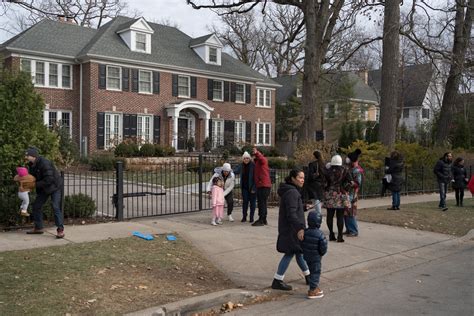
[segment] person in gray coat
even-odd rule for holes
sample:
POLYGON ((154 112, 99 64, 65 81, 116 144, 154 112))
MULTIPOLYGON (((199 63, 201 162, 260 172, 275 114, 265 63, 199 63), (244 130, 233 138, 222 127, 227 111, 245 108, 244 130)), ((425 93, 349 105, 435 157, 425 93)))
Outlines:
POLYGON ((439 207, 444 211, 449 210, 446 206, 446 195, 449 184, 452 178, 451 166, 452 162, 452 152, 446 152, 437 162, 434 168, 434 172, 437 178, 439 189, 440 198, 439 207))

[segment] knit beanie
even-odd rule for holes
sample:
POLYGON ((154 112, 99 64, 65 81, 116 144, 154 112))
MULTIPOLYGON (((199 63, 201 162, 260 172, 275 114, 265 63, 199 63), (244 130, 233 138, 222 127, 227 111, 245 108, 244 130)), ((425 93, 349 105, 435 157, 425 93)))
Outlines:
POLYGON ((355 162, 358 161, 359 157, 361 153, 361 150, 360 149, 356 149, 355 151, 350 153, 347 155, 348 157, 351 161, 351 162, 355 162))
POLYGON ((247 158, 251 158, 250 154, 246 151, 245 151, 242 156, 242 159, 247 158))
POLYGON ((28 147, 26 151, 25 155, 35 157, 39 157, 39 150, 35 147, 31 147, 33 146, 29 147, 28 147))

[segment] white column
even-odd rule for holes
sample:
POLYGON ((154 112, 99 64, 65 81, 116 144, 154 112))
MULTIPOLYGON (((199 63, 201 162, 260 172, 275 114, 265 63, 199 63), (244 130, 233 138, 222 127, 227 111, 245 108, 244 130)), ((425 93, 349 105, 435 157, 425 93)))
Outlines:
POLYGON ((205 133, 205 138, 208 138, 209 136, 209 119, 207 116, 205 119, 204 117, 205 133))
POLYGON ((173 139, 172 141, 172 145, 177 151, 178 147, 178 117, 179 116, 175 115, 173 117, 173 128, 172 135, 173 139))

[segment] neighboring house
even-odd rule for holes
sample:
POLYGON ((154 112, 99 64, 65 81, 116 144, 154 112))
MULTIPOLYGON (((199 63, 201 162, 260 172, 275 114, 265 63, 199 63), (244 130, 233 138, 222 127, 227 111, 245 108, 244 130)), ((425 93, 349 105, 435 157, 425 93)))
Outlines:
MULTIPOLYGON (((405 125, 408 130, 414 132, 420 126, 431 122, 434 118, 434 114, 440 109, 442 101, 443 87, 437 78, 431 64, 422 64, 418 65, 408 66, 403 68, 403 82, 401 94, 402 106, 400 113, 399 126, 405 125)), ((381 88, 381 70, 369 71, 369 85, 380 92, 381 88)))
MULTIPOLYGON (((374 125, 379 119, 379 98, 377 92, 367 84, 368 76, 368 72, 353 73, 355 72, 342 72, 336 73, 323 74, 320 79, 323 81, 322 86, 329 91, 322 93, 325 95, 323 103, 323 127, 321 130, 321 119, 314 123, 318 125, 319 132, 315 136, 316 140, 324 140, 328 142, 335 142, 339 137, 341 124, 347 120, 352 121, 360 120, 366 122, 373 121, 374 125), (339 97, 336 86, 342 82, 347 82, 348 97, 339 97)), ((276 96, 278 105, 285 106, 291 97, 301 98, 301 75, 288 75, 275 78, 272 79, 282 86, 277 89, 276 96)))
POLYGON ((7 67, 30 72, 35 87, 45 100, 44 122, 50 126, 58 122, 69 129, 74 140, 80 144, 83 153, 111 148, 126 138, 136 139, 141 143, 153 143, 168 144, 179 150, 186 150, 186 140, 193 138, 197 149, 201 149, 206 136, 210 138, 213 147, 229 144, 241 145, 245 143, 269 146, 274 144, 275 106, 275 91, 279 85, 222 51, 222 44, 214 34, 193 39, 176 28, 148 22, 142 18, 116 17, 98 29, 85 28, 65 21, 43 20, 2 44, 0 48, 7 67))

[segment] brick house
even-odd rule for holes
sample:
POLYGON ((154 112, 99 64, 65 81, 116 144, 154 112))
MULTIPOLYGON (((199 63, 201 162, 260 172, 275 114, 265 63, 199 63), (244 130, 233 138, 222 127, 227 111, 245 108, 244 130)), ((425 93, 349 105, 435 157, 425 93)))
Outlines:
POLYGON ((84 28, 63 19, 58 21, 44 20, 0 45, 6 67, 30 72, 36 90, 43 96, 45 102, 44 123, 50 126, 59 122, 70 130, 73 139, 80 145, 82 154, 110 148, 127 138, 133 138, 142 143, 154 143, 167 144, 184 151, 188 139, 193 138, 199 151, 205 139, 209 137, 213 147, 230 144, 241 145, 245 143, 266 146, 274 145, 275 106, 275 91, 279 85, 222 51, 222 44, 214 34, 193 39, 175 28, 148 22, 142 18, 117 17, 98 29, 84 28))

